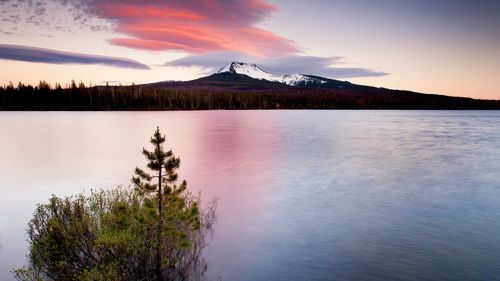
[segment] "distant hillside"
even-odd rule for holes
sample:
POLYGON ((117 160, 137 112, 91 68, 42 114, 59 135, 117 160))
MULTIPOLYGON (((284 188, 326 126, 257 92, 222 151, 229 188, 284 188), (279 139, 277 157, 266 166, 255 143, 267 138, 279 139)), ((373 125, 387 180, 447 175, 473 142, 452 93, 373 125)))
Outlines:
POLYGON ((500 100, 485 100, 430 94, 423 94, 409 91, 395 90, 353 84, 349 82, 336 80, 310 75, 282 75, 265 72, 256 66, 239 63, 233 63, 214 74, 191 81, 177 82, 160 82, 142 85, 122 86, 99 86, 87 87, 73 83, 69 88, 53 87, 42 81, 38 86, 23 85, 0 87, 0 110, 201 110, 224 109, 500 109, 500 100))

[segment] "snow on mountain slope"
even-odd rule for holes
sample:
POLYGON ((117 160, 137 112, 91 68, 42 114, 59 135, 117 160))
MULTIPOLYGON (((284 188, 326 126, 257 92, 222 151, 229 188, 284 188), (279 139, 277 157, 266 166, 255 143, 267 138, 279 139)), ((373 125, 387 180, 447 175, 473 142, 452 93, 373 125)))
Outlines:
POLYGON ((305 75, 299 74, 284 75, 271 73, 265 71, 260 68, 254 64, 250 64, 239 62, 233 62, 220 69, 217 73, 230 72, 245 75, 255 79, 266 80, 268 81, 281 83, 292 86, 314 84, 319 84, 326 83, 326 81, 315 78, 312 78, 305 75))

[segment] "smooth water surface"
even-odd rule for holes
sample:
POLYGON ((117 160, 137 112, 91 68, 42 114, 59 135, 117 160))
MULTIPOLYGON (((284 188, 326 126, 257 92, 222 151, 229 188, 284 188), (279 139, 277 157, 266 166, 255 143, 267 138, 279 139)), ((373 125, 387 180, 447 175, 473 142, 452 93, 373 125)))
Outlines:
POLYGON ((8 270, 25 264, 27 251, 25 227, 37 203, 46 201, 51 194, 62 196, 98 188, 107 188, 128 184, 134 168, 145 164, 141 151, 158 124, 167 135, 167 143, 182 160, 180 175, 187 180, 190 190, 201 191, 204 201, 218 197, 218 218, 208 251, 210 280, 500 280, 500 112, 490 111, 202 111, 198 112, 0 112, 0 280, 13 280, 8 270))

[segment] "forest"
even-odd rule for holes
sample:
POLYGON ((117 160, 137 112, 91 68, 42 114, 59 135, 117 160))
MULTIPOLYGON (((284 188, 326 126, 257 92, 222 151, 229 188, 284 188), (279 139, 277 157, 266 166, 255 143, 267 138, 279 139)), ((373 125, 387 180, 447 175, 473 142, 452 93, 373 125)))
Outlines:
POLYGON ((167 82, 141 85, 119 86, 87 86, 81 82, 77 84, 74 80, 67 86, 63 87, 59 84, 53 85, 43 81, 34 86, 20 83, 15 87, 12 83, 0 87, 0 110, 9 111, 35 110, 40 111, 92 111, 175 110, 220 110, 243 109, 500 109, 500 100, 483 100, 468 98, 429 94, 424 94, 407 91, 393 90, 374 87, 345 89, 294 87, 272 83, 267 84, 218 83, 211 81, 207 82, 200 79, 186 82, 167 82))

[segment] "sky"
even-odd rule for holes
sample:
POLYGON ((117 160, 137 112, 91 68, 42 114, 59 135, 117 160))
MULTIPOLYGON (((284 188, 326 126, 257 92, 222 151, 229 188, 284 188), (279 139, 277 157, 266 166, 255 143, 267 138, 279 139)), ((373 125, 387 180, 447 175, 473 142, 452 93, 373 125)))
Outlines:
POLYGON ((215 72, 232 61, 256 63, 265 70, 282 74, 304 73, 380 87, 488 99, 500 99, 500 1, 488 0, 469 1, 461 0, 333 0, 329 1, 315 0, 301 1, 287 0, 57 0, 0 0, 0 85, 19 82, 37 84, 41 79, 52 83, 69 84, 72 79, 89 84, 120 83, 124 84, 153 82, 169 80, 190 80, 215 72))

